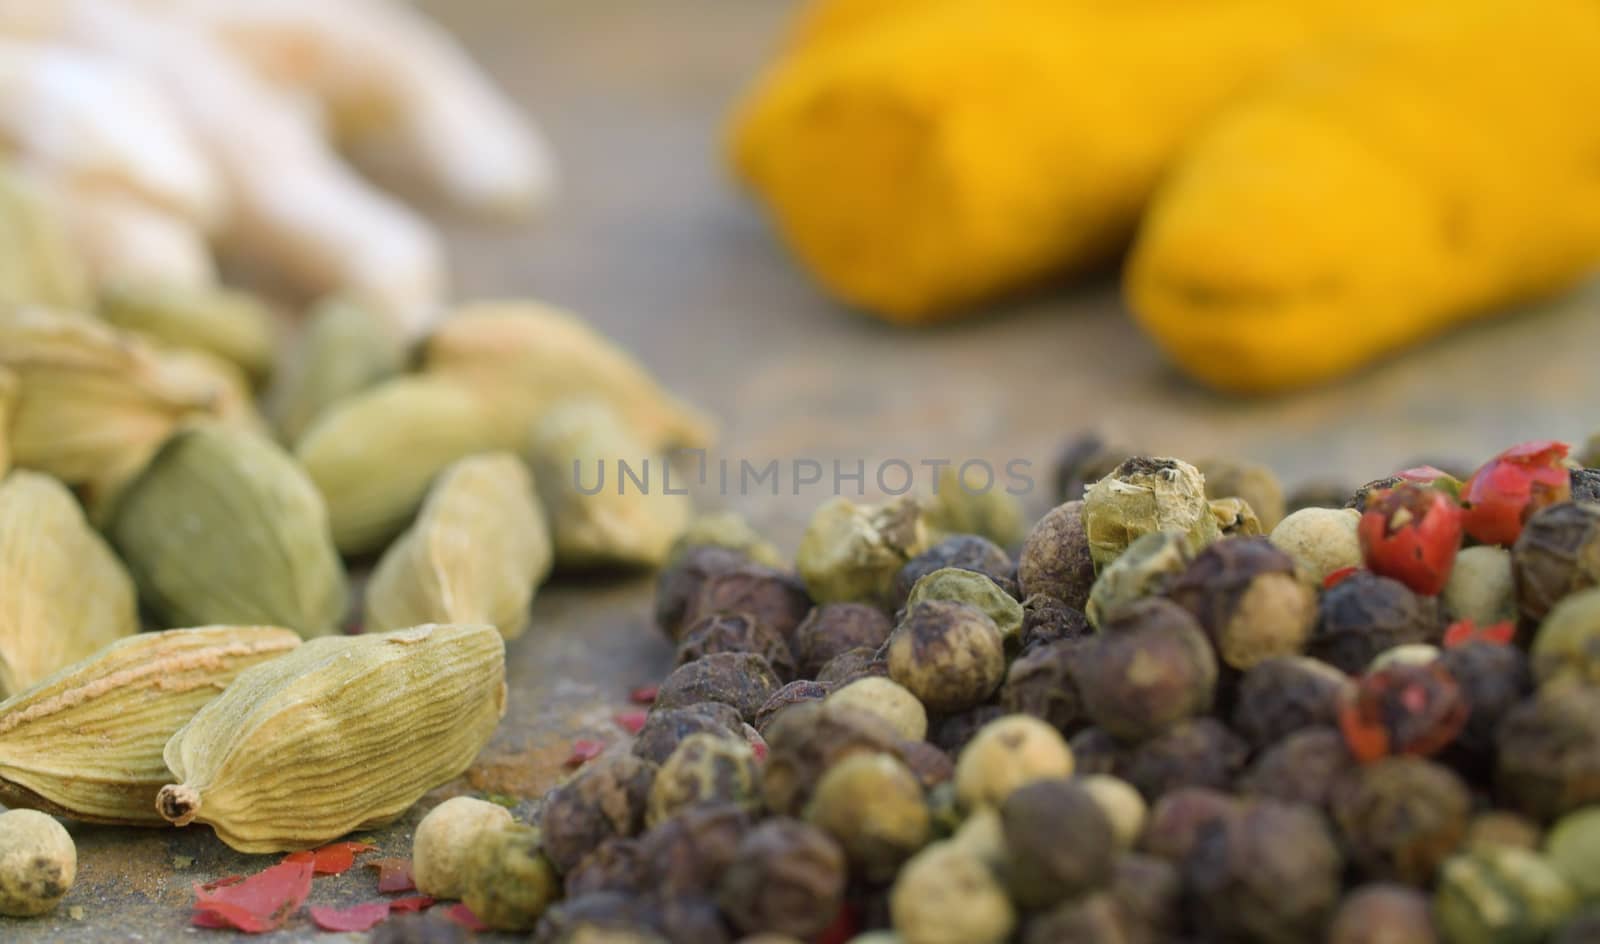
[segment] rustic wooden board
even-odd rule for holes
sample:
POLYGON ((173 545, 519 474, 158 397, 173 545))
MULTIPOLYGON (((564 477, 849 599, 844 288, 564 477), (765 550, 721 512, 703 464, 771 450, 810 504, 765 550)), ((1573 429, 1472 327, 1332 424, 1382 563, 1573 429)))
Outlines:
MULTIPOLYGON (((776 37, 789 5, 772 0, 429 0, 425 3, 544 124, 565 166, 563 199, 544 220, 527 229, 493 230, 448 223, 463 297, 537 295, 584 311, 691 399, 722 415, 724 436, 712 460, 847 463, 899 459, 1029 459, 1041 487, 1028 500, 1036 513, 1047 505, 1045 469, 1063 436, 1090 425, 1177 455, 1239 454, 1270 462, 1290 481, 1325 474, 1359 483, 1418 455, 1476 457, 1533 434, 1579 438, 1600 425, 1600 291, 1568 298, 1512 318, 1481 324, 1335 386, 1265 403, 1207 394, 1171 371, 1120 310, 1112 277, 1090 287, 1066 288, 968 322, 916 333, 892 329, 828 303, 786 258, 756 213, 726 181, 717 156, 723 114, 776 37)), ((557 779, 574 736, 619 737, 611 718, 631 687, 661 675, 671 652, 649 625, 650 580, 626 578, 554 585, 535 601, 535 629, 510 647, 510 712, 495 742, 468 776, 377 836, 383 855, 407 855, 415 820, 435 799, 465 791, 536 796, 557 779)), ((232 854, 204 830, 146 832, 78 827, 80 882, 56 916, 31 922, 0 921, 0 938, 10 941, 164 942, 203 932, 184 932, 191 884, 271 862, 232 854)), ((786 474, 782 494, 706 495, 703 502, 743 510, 792 551, 805 517, 832 484, 792 491, 786 474)), ((315 883, 314 903, 353 903, 374 898, 375 878, 360 869, 315 883)), ((316 937, 304 918, 272 941, 316 937)))

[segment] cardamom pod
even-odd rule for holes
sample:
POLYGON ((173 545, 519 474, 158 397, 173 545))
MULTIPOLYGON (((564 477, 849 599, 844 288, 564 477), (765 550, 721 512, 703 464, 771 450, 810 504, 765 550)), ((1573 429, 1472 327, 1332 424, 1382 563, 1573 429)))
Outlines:
POLYGON ((273 437, 273 430, 256 406, 250 379, 242 369, 232 362, 207 351, 196 348, 174 348, 159 352, 158 356, 169 376, 196 388, 212 391, 214 398, 210 414, 225 423, 243 427, 269 438, 273 437))
POLYGON ((210 422, 192 425, 174 435, 119 497, 109 517, 108 532, 129 565, 146 606, 169 627, 222 624, 287 626, 308 637, 336 631, 345 613, 347 589, 343 566, 334 548, 322 499, 303 471, 275 443, 246 429, 210 422))
POLYGON ((0 366, 0 478, 4 477, 11 467, 11 452, 9 431, 13 412, 20 393, 20 380, 13 371, 0 366))
POLYGON ((401 372, 406 356, 401 337, 391 321, 366 308, 340 299, 329 299, 315 306, 295 345, 277 374, 269 398, 269 412, 285 442, 296 442, 326 408, 401 372))
POLYGON ((227 361, 243 371, 255 384, 269 376, 274 362, 275 344, 272 316, 266 306, 253 295, 228 289, 124 284, 103 287, 100 298, 99 315, 108 322, 120 328, 151 339, 164 346, 198 350, 227 361))
POLYGON ((400 533, 415 515, 435 477, 452 462, 473 454, 503 447, 481 401, 473 392, 450 380, 423 376, 402 376, 387 381, 328 409, 296 445, 295 454, 326 501, 336 545, 342 553, 353 555, 379 550, 400 533))
POLYGON ((621 414, 652 452, 676 446, 704 447, 714 438, 711 421, 666 392, 637 361, 574 314, 531 301, 474 304, 457 311, 438 326, 423 347, 424 371, 467 381, 482 392, 510 445, 519 448, 529 429, 549 406, 569 398, 594 397, 605 401, 621 414))
POLYGON ((40 309, 0 307, 0 366, 13 372, 21 382, 8 434, 14 464, 49 473, 69 485, 83 487, 95 497, 113 490, 137 472, 184 418, 214 413, 222 394, 215 383, 173 369, 144 342, 89 316, 40 309))
POLYGON ((366 631, 386 631, 428 623, 486 623, 496 626, 507 640, 521 635, 527 624, 529 604, 536 588, 550 572, 554 553, 543 512, 534 494, 532 478, 522 461, 509 453, 491 453, 460 460, 444 472, 434 484, 416 522, 383 554, 366 589, 366 631))
POLYGON ((550 522, 557 564, 563 567, 658 566, 667 559, 677 539, 686 530, 693 510, 680 482, 674 486, 666 458, 652 455, 648 446, 617 411, 603 400, 583 399, 555 404, 535 426, 530 456, 536 484, 550 522))
POLYGON ((155 804, 162 816, 180 827, 196 820, 211 825, 222 840, 239 852, 262 853, 314 847, 358 829, 378 826, 398 818, 429 790, 451 781, 466 770, 490 738, 505 709, 504 643, 493 626, 428 625, 386 634, 314 639, 282 657, 244 671, 222 695, 205 706, 167 743, 164 759, 179 781, 162 788, 155 804))
POLYGON ((68 310, 88 310, 92 305, 92 291, 88 272, 49 200, 20 174, 9 168, 0 169, 0 307, 37 305, 68 310))
POLYGON ((102 538, 89 526, 74 496, 54 478, 24 470, 15 470, 0 483, 0 697, 8 697, 140 628, 132 580, 102 538))
POLYGON ((134 635, 120 640, 0 704, 0 801, 13 808, 31 808, 81 821, 140 826, 167 825, 155 809, 156 794, 172 779, 162 755, 167 742, 202 706, 220 694, 242 670, 289 652, 301 643, 295 632, 281 628, 217 626, 134 635))

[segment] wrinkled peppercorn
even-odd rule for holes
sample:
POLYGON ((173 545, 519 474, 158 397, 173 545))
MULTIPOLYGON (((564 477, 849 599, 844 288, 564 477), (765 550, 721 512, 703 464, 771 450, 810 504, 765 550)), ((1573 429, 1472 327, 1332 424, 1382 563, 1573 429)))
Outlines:
POLYGON ((1153 598, 1132 603, 1113 615, 1099 635, 1086 646, 1074 670, 1083 705, 1097 726, 1130 742, 1149 738, 1211 708, 1217 677, 1217 665, 1210 644, 1191 615, 1168 600, 1153 598))
POLYGON ((738 806, 705 805, 690 807, 643 833, 639 840, 639 851, 652 886, 659 894, 671 896, 712 894, 717 888, 743 837, 754 823, 749 812, 738 806))
POLYGON ((997 704, 985 704, 963 711, 945 715, 931 722, 928 741, 953 756, 957 755, 983 727, 992 721, 1009 713, 1005 708, 997 704))
POLYGON ((1030 715, 1047 722, 1068 736, 1088 724, 1088 717, 1074 677, 1074 669, 1092 641, 1084 639, 1063 639, 1031 647, 1011 663, 1000 691, 1000 704, 1007 712, 1030 715))
POLYGON ((1505 715, 1532 690, 1532 679, 1527 655, 1518 647, 1485 642, 1472 642, 1446 649, 1441 657, 1441 662, 1455 680, 1468 707, 1467 722, 1456 739, 1456 748, 1479 760, 1488 758, 1493 751, 1495 732, 1505 715))
POLYGON ((743 721, 753 721, 758 711, 782 684, 765 657, 747 652, 723 652, 707 656, 677 668, 660 685, 654 705, 656 709, 664 710, 708 702, 727 704, 738 710, 743 721))
POLYGON ((928 601, 911 607, 886 644, 889 676, 912 692, 931 711, 944 713, 962 710, 984 702, 1001 685, 1006 668, 1002 635, 991 618, 973 606, 951 601, 928 601))
POLYGON ((1188 721, 1130 749, 1113 772, 1140 790, 1147 800, 1152 800, 1177 787, 1188 786, 1229 787, 1241 771, 1248 755, 1248 746, 1221 723, 1212 718, 1204 717, 1188 721))
POLYGON ((792 647, 802 677, 817 678, 825 665, 838 656, 858 648, 878 649, 886 642, 894 626, 888 615, 878 607, 862 603, 831 603, 813 608, 793 634, 792 647))
POLYGON ((1188 543, 1183 536, 1169 532, 1154 532, 1141 536, 1110 564, 1103 566, 1091 589, 1084 613, 1092 625, 1101 627, 1111 613, 1144 597, 1163 594, 1189 564, 1192 556, 1188 543))
POLYGON ((686 737, 694 733, 739 734, 743 720, 737 708, 718 702, 702 702, 684 707, 665 709, 658 707, 651 711, 635 739, 632 749, 634 755, 657 764, 663 763, 686 737))
POLYGON ((1377 883, 1360 887, 1346 896, 1340 904, 1330 927, 1327 944, 1437 944, 1438 938, 1432 925, 1429 899, 1421 891, 1401 884, 1377 883))
POLYGON ((1064 779, 1044 779, 1025 784, 1008 794, 999 807, 1007 855, 1002 874, 1015 902, 1025 908, 1040 909, 1051 907, 1088 890, 1107 884, 1112 876, 1117 847, 1111 823, 1092 796, 1076 782, 1064 779))
POLYGON ((782 687, 772 695, 757 713, 754 724, 757 730, 764 735, 772 722, 780 712, 793 705, 824 700, 832 690, 831 686, 825 683, 802 680, 797 680, 782 687))
POLYGON ((893 753, 901 740, 892 726, 872 714, 822 702, 795 705, 779 714, 767 730, 769 753, 763 767, 763 793, 769 810, 778 815, 800 816, 811 797, 817 783, 832 765, 854 753, 893 753))
POLYGON ((1055 494, 1059 502, 1082 500, 1088 487, 1110 474, 1136 451, 1111 442, 1098 434, 1086 433, 1069 440, 1062 448, 1056 459, 1054 467, 1055 494))
POLYGON ((638 841, 631 838, 611 837, 602 842, 580 860, 564 877, 564 894, 568 899, 599 892, 620 892, 638 894, 646 890, 646 876, 645 865, 638 841))
POLYGON ((1361 768, 1341 780, 1331 792, 1331 810, 1352 861, 1371 879, 1398 881, 1421 887, 1429 883, 1439 865, 1459 847, 1465 837, 1473 801, 1465 784, 1447 767, 1416 757, 1390 757, 1361 768))
POLYGON ((723 877, 717 898, 724 912, 738 929, 746 934, 773 933, 809 940, 826 930, 843 902, 846 879, 844 851, 824 832, 797 820, 778 817, 758 825, 743 837, 732 864, 723 877))
POLYGON ((691 626, 708 616, 720 613, 745 613, 786 640, 811 610, 811 601, 798 578, 782 571, 747 562, 737 567, 708 575, 701 585, 699 592, 685 611, 683 626, 691 626))
POLYGON ((859 505, 839 496, 820 505, 812 515, 797 552, 797 568, 813 598, 819 603, 862 601, 883 605, 893 591, 894 576, 909 560, 926 549, 929 535, 923 519, 923 508, 916 499, 904 495, 879 505, 859 505))
POLYGON ((1441 631, 1439 608, 1436 599, 1419 596, 1398 581, 1363 571, 1351 575, 1323 594, 1317 619, 1307 646, 1307 653, 1353 675, 1362 672, 1380 652, 1402 644, 1437 641, 1441 631))
POLYGON ((1240 498, 1258 515, 1262 529, 1269 531, 1285 516, 1285 498, 1281 482, 1269 468, 1260 464, 1224 459, 1211 459, 1195 463, 1204 478, 1206 495, 1211 499, 1240 498))
POLYGON ((1600 468, 1584 468, 1572 470, 1570 479, 1572 500, 1579 503, 1600 504, 1600 468))
POLYGON ((647 801, 646 826, 654 827, 687 807, 708 804, 737 806, 753 812, 760 808, 760 771, 754 752, 742 738, 700 732, 683 740, 657 772, 647 801))
POLYGON ((1244 804, 1226 793, 1207 787, 1180 787, 1168 792, 1154 802, 1151 808, 1148 825, 1141 839, 1141 851, 1179 866, 1185 861, 1204 831, 1239 813, 1244 804))
POLYGON ((872 882, 885 882, 893 878, 900 865, 931 839, 931 818, 920 781, 898 758, 886 753, 855 753, 833 765, 819 780, 812 798, 804 810, 804 820, 831 835, 841 846, 854 874, 872 882))
POLYGON ((1559 601, 1571 594, 1600 584, 1600 505, 1569 502, 1552 505, 1539 511, 1527 520, 1512 550, 1515 591, 1519 611, 1526 621, 1540 622, 1559 601))
POLYGON ((1083 523, 1092 560, 1102 569, 1116 559, 1141 535, 1158 531, 1171 531, 1183 535, 1194 553, 1221 536, 1218 522, 1205 495, 1203 478, 1193 465, 1175 458, 1141 457, 1128 458, 1115 471, 1089 489, 1084 498, 1083 523))
POLYGON ((724 652, 748 652, 764 657, 780 680, 793 679, 796 673, 796 664, 788 643, 776 630, 760 622, 751 614, 722 612, 705 616, 684 631, 677 649, 677 665, 681 666, 709 655, 724 652))
POLYGON ((1095 631, 1089 624, 1085 614, 1054 597, 1044 594, 1034 594, 1023 602, 1024 614, 1020 643, 1022 652, 1026 652, 1036 646, 1064 639, 1076 639, 1092 635, 1095 631))
POLYGON ((729 571, 749 563, 748 557, 740 551, 715 545, 701 545, 687 548, 664 568, 657 577, 655 619, 658 627, 671 639, 676 641, 685 626, 685 615, 699 596, 704 582, 713 575, 729 571))
POLYGON ((1083 521, 1083 501, 1074 500, 1058 506, 1043 517, 1029 533, 1018 559, 1018 582, 1024 597, 1040 594, 1052 596, 1074 609, 1083 610, 1096 576, 1095 565, 1090 553, 1083 521))
POLYGON ((1237 537, 1220 540, 1200 552, 1166 592, 1168 597, 1191 613, 1212 641, 1222 662, 1236 669, 1248 669, 1268 658, 1300 652, 1317 616, 1317 595, 1297 577, 1295 560, 1264 538, 1237 537))
POLYGON ((1442 662, 1436 659, 1422 664, 1397 664, 1366 673, 1358 681, 1354 693, 1346 699, 1340 713, 1340 727, 1353 754, 1365 763, 1386 756, 1404 754, 1431 756, 1447 748, 1463 730, 1470 712, 1457 682, 1442 662))
POLYGON ((924 576, 913 588, 905 603, 908 612, 921 603, 935 601, 950 601, 968 604, 985 613, 995 624, 1007 644, 1015 647, 1019 645, 1023 618, 1022 605, 1016 598, 983 574, 957 568, 944 568, 924 576))
POLYGON ((898 748, 898 755, 917 778, 925 790, 930 790, 939 785, 950 781, 954 775, 954 761, 949 754, 928 741, 902 741, 898 748))
POLYGON ((1545 823, 1585 805, 1600 802, 1600 690, 1576 687, 1557 687, 1530 698, 1508 712, 1496 733, 1496 792, 1505 804, 1545 823))
POLYGON ((922 578, 938 570, 952 568, 983 574, 1013 597, 1018 593, 1017 582, 1013 575, 1017 567, 1005 550, 987 538, 974 534, 956 534, 948 536, 906 563, 896 575, 890 608, 896 610, 904 607, 914 585, 922 578))
POLYGON ((971 811, 987 805, 998 805, 1015 790, 1038 779, 1069 777, 1075 769, 1071 748, 1054 728, 1036 719, 1023 715, 1007 715, 987 724, 961 752, 957 760, 955 781, 958 799, 967 810, 971 811))
POLYGON ((1333 727, 1312 727, 1297 731, 1282 739, 1260 754, 1238 782, 1242 794, 1307 805, 1327 809, 1332 786, 1356 767, 1356 760, 1346 747, 1342 734, 1333 727))
POLYGON ((1193 895, 1195 917, 1201 930, 1220 939, 1252 941, 1264 944, 1302 944, 1319 936, 1339 898, 1343 861, 1321 815, 1307 807, 1260 800, 1203 832, 1183 865, 1187 884, 1193 895))
POLYGON ((1232 714, 1232 727, 1257 751, 1263 750, 1298 731, 1313 727, 1336 725, 1342 699, 1354 690, 1354 681, 1337 669, 1316 659, 1290 655, 1267 659, 1245 672, 1240 681, 1232 714))
POLYGON ((544 851, 559 872, 567 872, 606 838, 634 836, 643 826, 647 801, 657 770, 657 765, 629 754, 608 754, 594 761, 548 796, 540 821, 544 851))

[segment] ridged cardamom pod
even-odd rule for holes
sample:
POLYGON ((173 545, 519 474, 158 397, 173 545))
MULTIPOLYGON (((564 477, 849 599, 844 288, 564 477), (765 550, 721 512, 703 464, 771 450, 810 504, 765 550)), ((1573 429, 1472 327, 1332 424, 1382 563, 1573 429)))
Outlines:
POLYGON ((0 366, 14 372, 21 384, 9 430, 13 463, 42 471, 98 497, 112 491, 138 471, 185 417, 214 413, 222 393, 215 384, 174 369, 145 343, 92 317, 40 309, 0 309, 0 366))
POLYGON ((480 399, 473 392, 450 380, 417 376, 394 378, 329 408, 296 445, 295 454, 326 501, 335 542, 342 553, 353 555, 378 550, 401 532, 414 517, 435 477, 457 459, 502 447, 480 399))
POLYGON ((11 420, 20 392, 20 380, 13 371, 0 366, 0 479, 11 469, 11 452, 9 432, 11 420))
POLYGON ((160 790, 156 805, 163 817, 180 826, 196 821, 210 824, 225 843, 240 852, 263 853, 314 847, 358 829, 381 825, 398 818, 428 791, 462 774, 489 740, 505 710, 504 643, 494 627, 430 625, 384 634, 314 639, 286 656, 244 671, 224 693, 201 709, 167 744, 164 759, 179 781, 160 790))
POLYGON ((327 408, 401 372, 406 357, 403 342, 392 321, 365 307, 334 298, 316 305, 298 340, 276 376, 269 398, 269 413, 285 442, 296 442, 327 408))
POLYGON ((287 626, 308 637, 337 631, 348 603, 345 573, 332 541, 323 500, 303 471, 274 442, 247 430, 212 422, 194 425, 174 435, 120 496, 110 516, 109 535, 128 563, 147 607, 168 626, 227 624, 287 626))
POLYGON ((152 339, 161 345, 202 351, 231 363, 258 384, 272 371, 276 346, 271 313, 254 295, 228 289, 172 286, 110 285, 101 292, 99 314, 108 322, 120 328, 152 339))
POLYGON ((24 470, 15 470, 0 483, 0 697, 8 697, 95 652, 115 640, 139 631, 134 585, 113 552, 87 522, 74 496, 54 478, 24 470))
POLYGON ((140 826, 166 826, 155 808, 156 793, 172 779, 162 755, 167 742, 201 707, 219 695, 242 670, 289 652, 301 643, 297 634, 282 628, 218 626, 134 635, 120 640, 0 704, 0 801, 13 808, 32 808, 81 821, 140 826))
POLYGON ((551 538, 528 471, 520 459, 508 453, 491 453, 460 460, 444 472, 433 485, 417 521, 383 554, 366 589, 366 631, 387 631, 428 623, 486 623, 496 626, 507 640, 521 635, 527 624, 529 604, 539 583, 548 575, 553 561, 551 538))
POLYGON ((665 457, 655 455, 619 413, 602 400, 584 399, 555 404, 535 426, 529 458, 550 523, 557 563, 561 567, 658 566, 667 559, 675 543, 688 527, 693 508, 686 494, 687 475, 674 482, 665 457))
POLYGON ((88 272, 50 202, 18 173, 6 168, 0 171, 0 306, 37 305, 68 310, 89 310, 93 296, 88 272))
POLYGON ((715 437, 711 422, 702 414, 684 404, 663 389, 637 361, 574 314, 530 301, 475 304, 457 311, 438 326, 423 348, 425 372, 466 380, 482 392, 512 447, 520 448, 528 431, 546 409, 563 400, 580 397, 600 398, 620 413, 653 453, 673 446, 704 447, 715 437))

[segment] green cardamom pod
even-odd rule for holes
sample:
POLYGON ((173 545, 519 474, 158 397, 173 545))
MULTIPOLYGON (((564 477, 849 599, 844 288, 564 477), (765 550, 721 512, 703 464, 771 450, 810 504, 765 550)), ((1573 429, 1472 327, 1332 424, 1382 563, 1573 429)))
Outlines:
POLYGON ((99 315, 113 326, 150 338, 162 345, 206 352, 236 366, 255 383, 261 383, 272 371, 276 345, 272 317, 266 306, 253 295, 223 288, 163 287, 127 284, 107 286, 101 292, 99 315))
POLYGON ((269 397, 269 412, 285 442, 298 442, 310 425, 328 408, 401 372, 405 359, 404 345, 392 322, 365 307, 339 299, 329 299, 314 307, 300 336, 277 373, 269 397))

